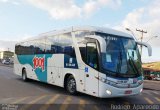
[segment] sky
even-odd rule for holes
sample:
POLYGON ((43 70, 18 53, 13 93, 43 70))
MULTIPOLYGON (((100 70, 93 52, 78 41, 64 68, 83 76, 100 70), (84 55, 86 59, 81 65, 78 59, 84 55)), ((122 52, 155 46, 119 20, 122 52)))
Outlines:
POLYGON ((61 29, 72 26, 77 26, 84 25, 104 27, 110 28, 122 31, 131 34, 133 34, 125 29, 128 28, 133 32, 137 39, 141 38, 141 33, 136 31, 136 29, 142 29, 148 32, 144 36, 143 42, 149 41, 147 40, 154 37, 148 42, 152 47, 153 51, 153 55, 150 57, 148 57, 147 50, 143 48, 142 59, 143 62, 149 62, 160 61, 160 43, 159 45, 160 37, 160 30, 159 32, 160 24, 160 0, 0 0, 0 50, 8 50, 14 51, 14 44, 18 41, 20 41, 39 34, 53 30, 61 29), (159 36, 155 38, 154 36, 159 36))

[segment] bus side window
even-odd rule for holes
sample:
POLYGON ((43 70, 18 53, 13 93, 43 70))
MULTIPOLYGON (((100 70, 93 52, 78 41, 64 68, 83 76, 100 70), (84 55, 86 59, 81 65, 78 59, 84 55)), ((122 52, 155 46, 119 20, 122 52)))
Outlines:
POLYGON ((79 47, 80 53, 83 61, 86 63, 86 44, 85 46, 79 47))
POLYGON ((73 58, 76 58, 75 51, 74 47, 70 46, 65 46, 64 49, 64 54, 68 55, 73 58))
POLYGON ((88 65, 95 69, 98 69, 98 53, 96 43, 87 43, 87 53, 86 51, 87 55, 87 60, 86 60, 88 65))

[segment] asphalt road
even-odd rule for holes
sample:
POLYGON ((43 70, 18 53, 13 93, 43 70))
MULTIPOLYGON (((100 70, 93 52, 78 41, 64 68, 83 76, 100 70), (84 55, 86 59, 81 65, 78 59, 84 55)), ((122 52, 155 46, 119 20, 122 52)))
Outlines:
MULTIPOLYGON (((23 82, 21 78, 13 73, 13 68, 10 67, 0 66, 0 104, 4 104, 0 106, 0 109, 9 105, 4 105, 7 104, 13 104, 8 106, 10 107, 14 106, 16 107, 18 106, 18 109, 25 110, 39 110, 37 109, 44 110, 52 109, 54 108, 62 110, 77 110, 75 109, 81 110, 85 109, 100 110, 104 108, 105 110, 111 109, 111 104, 127 105, 134 104, 160 104, 160 92, 159 90, 155 90, 145 89, 144 90, 141 95, 125 97, 117 98, 111 98, 105 99, 95 98, 95 97, 80 93, 76 96, 69 95, 66 91, 62 88, 47 84, 31 80, 31 81, 27 82, 23 82), (21 104, 16 106, 15 104, 21 104)), ((159 85, 160 83, 155 83, 155 86, 160 87, 159 85)))

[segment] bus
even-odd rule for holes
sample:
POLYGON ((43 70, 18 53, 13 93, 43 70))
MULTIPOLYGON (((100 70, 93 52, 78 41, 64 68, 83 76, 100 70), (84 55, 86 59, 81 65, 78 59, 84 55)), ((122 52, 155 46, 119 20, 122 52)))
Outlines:
POLYGON ((21 76, 24 81, 31 79, 50 84, 62 87, 72 95, 78 92, 84 93, 90 95, 101 98, 115 97, 119 97, 140 94, 143 89, 143 75, 141 59, 141 55, 139 54, 138 45, 147 47, 150 56, 152 52, 151 46, 145 43, 136 41, 133 36, 129 34, 111 29, 106 28, 102 27, 86 26, 76 26, 60 30, 56 30, 41 34, 33 38, 28 39, 18 43, 15 45, 14 66, 14 70, 15 74, 21 76))

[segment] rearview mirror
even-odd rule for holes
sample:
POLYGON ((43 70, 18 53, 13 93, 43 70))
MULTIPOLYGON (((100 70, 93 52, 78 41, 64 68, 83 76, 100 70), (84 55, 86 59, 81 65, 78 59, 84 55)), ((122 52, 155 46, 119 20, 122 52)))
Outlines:
POLYGON ((152 56, 152 47, 148 44, 144 42, 141 42, 137 41, 137 44, 141 46, 145 46, 148 50, 148 55, 151 56, 152 56))

